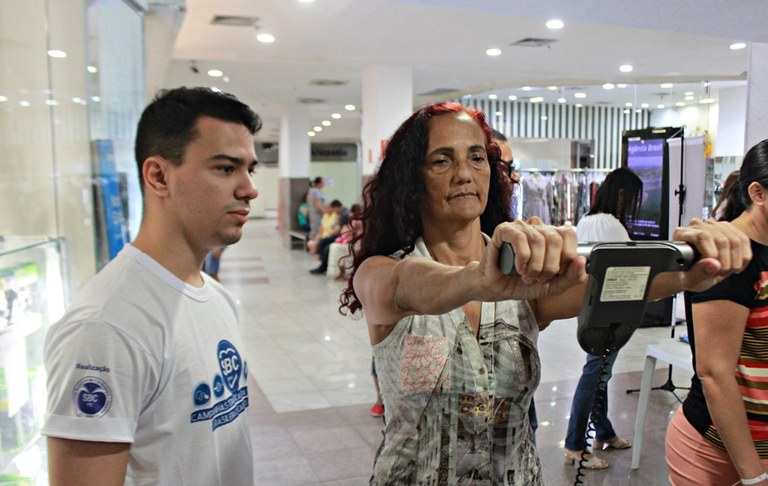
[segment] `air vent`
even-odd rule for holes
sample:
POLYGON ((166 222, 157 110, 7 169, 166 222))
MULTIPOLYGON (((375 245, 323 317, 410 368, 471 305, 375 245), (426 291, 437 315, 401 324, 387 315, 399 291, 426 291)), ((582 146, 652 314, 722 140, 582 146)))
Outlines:
POLYGON ((419 93, 418 96, 437 96, 456 92, 458 90, 454 88, 437 88, 430 91, 422 93, 419 93))
POLYGON ((532 37, 528 37, 519 40, 510 44, 510 45, 514 46, 529 47, 541 47, 548 46, 557 41, 556 39, 536 38, 532 37))
POLYGON ((252 27, 256 25, 259 21, 259 17, 246 16, 224 15, 215 15, 212 19, 210 23, 214 25, 233 26, 241 26, 252 27))
POLYGON ((298 98, 297 102, 304 104, 321 104, 326 102, 326 100, 324 99, 308 97, 304 97, 306 98, 298 98))
POLYGON ((323 86, 342 86, 348 84, 348 81, 341 80, 325 79, 314 79, 309 82, 310 85, 323 86))

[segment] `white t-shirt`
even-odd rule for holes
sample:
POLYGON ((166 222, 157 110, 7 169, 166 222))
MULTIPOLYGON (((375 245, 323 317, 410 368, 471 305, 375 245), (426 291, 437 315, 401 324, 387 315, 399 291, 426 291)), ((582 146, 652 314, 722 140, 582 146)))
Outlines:
POLYGON ((223 287, 205 275, 202 288, 190 287, 138 249, 129 245, 79 292, 62 320, 50 327, 45 347, 49 399, 43 435, 77 440, 131 443, 125 484, 130 486, 157 485, 253 485, 252 450, 246 410, 248 406, 247 367, 243 356, 235 302, 223 287))
POLYGON ((579 242, 616 242, 631 241, 627 231, 618 219, 612 215, 607 213, 599 213, 597 214, 583 216, 579 221, 576 228, 577 238, 579 242))

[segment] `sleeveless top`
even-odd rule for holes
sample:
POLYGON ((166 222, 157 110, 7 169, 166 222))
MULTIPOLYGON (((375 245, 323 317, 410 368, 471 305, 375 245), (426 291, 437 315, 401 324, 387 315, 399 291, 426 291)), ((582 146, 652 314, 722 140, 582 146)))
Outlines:
MULTIPOLYGON (((371 485, 542 485, 541 465, 534 446, 528 411, 533 393, 540 381, 540 362, 536 344, 539 330, 532 310, 527 301, 483 302, 478 338, 460 307, 442 315, 415 315, 400 320, 387 338, 372 348, 385 409, 384 437, 376 457, 371 485)), ((432 258, 420 237, 412 253, 404 257, 419 256, 432 258)), ((400 251, 393 258, 403 258, 400 251)))

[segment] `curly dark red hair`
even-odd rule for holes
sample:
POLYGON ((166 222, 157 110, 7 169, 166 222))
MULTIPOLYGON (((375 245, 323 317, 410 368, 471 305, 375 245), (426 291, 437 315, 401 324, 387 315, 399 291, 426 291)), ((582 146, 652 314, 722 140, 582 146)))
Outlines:
POLYGON ((342 314, 353 313, 362 308, 353 287, 353 280, 357 270, 364 260, 374 255, 390 255, 400 250, 407 254, 413 251, 416 239, 421 236, 423 229, 420 209, 426 190, 422 168, 427 153, 429 138, 429 121, 433 118, 450 113, 466 113, 481 127, 485 135, 485 144, 491 169, 489 192, 486 207, 481 216, 482 231, 490 235, 499 223, 510 220, 509 211, 511 187, 500 162, 500 149, 491 136, 491 128, 482 112, 454 102, 445 102, 424 107, 413 114, 398 128, 387 144, 382 163, 377 173, 363 188, 363 200, 364 208, 359 218, 362 222, 362 232, 350 242, 352 260, 347 286, 341 295, 339 309, 342 314))

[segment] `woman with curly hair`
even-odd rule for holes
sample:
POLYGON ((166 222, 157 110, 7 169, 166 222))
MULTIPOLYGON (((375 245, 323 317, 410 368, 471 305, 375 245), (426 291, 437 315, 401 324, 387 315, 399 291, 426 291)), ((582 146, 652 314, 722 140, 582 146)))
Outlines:
MULTIPOLYGON (((375 461, 371 484, 403 485, 424 484, 503 484, 540 485, 543 478, 528 419, 528 407, 540 375, 537 348, 538 323, 577 315, 586 282, 585 260, 576 254, 576 233, 571 229, 542 225, 540 219, 508 222, 509 184, 499 161, 499 151, 483 114, 453 102, 426 106, 407 119, 389 140, 380 170, 365 187, 361 234, 352 241, 351 276, 341 298, 341 312, 364 310, 384 402, 385 418, 384 438, 375 461), (499 250, 505 241, 513 245, 518 276, 504 276, 498 268, 499 250)), ((738 253, 744 242, 725 227, 697 222, 697 227, 679 231, 678 237, 697 242, 702 255, 721 258, 706 258, 686 274, 656 279, 654 296, 670 295, 691 282, 709 281, 744 264, 738 253), (727 241, 721 251, 714 243, 715 235, 727 241)))

